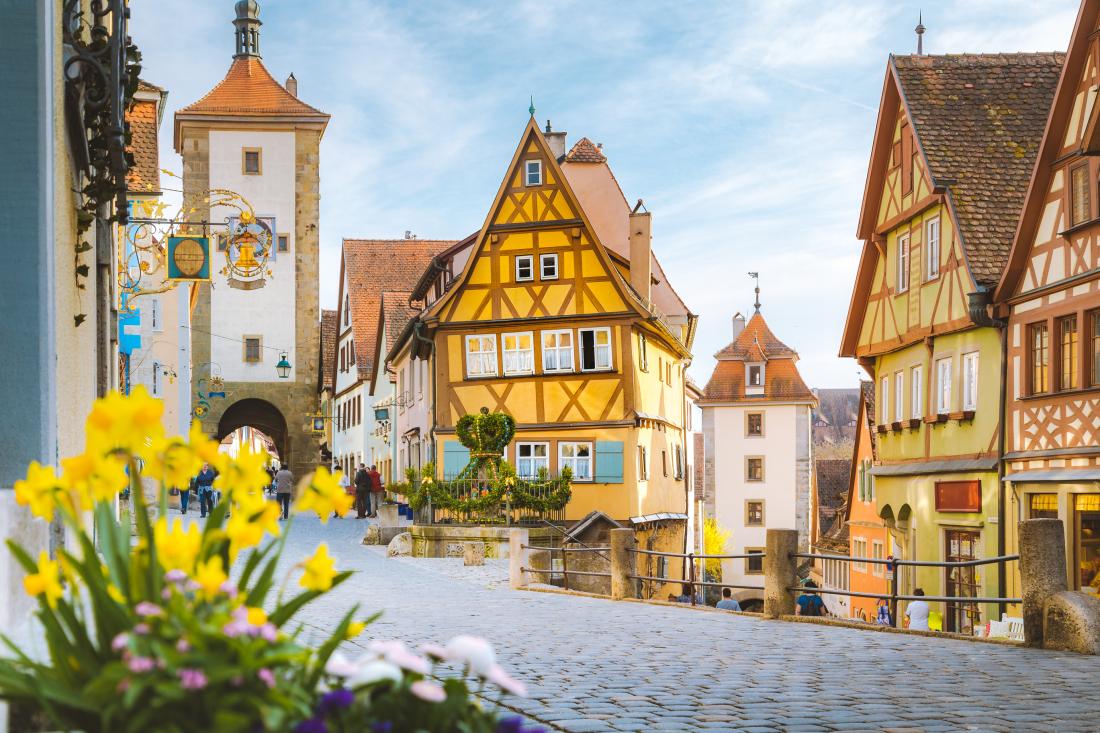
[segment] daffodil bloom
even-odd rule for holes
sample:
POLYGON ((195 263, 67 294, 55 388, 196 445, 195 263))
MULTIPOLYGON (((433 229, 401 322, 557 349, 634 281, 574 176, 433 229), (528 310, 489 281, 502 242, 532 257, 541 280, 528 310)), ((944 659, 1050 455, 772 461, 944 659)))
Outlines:
POLYGON ((218 556, 213 556, 209 560, 199 563, 194 579, 207 599, 213 599, 219 592, 223 584, 228 578, 224 570, 222 558, 218 556))
POLYGON ((79 455, 62 459, 62 480, 69 489, 96 502, 110 501, 126 488, 129 481, 124 462, 114 455, 106 455, 94 449, 79 455))
POLYGON ((349 511, 353 503, 353 498, 346 493, 339 483, 340 473, 331 474, 323 465, 317 469, 309 478, 300 485, 299 498, 296 504, 296 511, 300 512, 313 511, 317 513, 322 523, 326 523, 334 513, 342 517, 349 511))
POLYGON ((170 532, 166 518, 160 518, 154 528, 154 540, 157 552, 158 560, 164 570, 178 569, 188 573, 194 569, 195 561, 200 549, 202 538, 197 524, 190 524, 185 532, 180 519, 176 519, 170 532))
POLYGON ((44 466, 33 460, 29 466, 26 478, 17 480, 14 485, 14 491, 17 502, 21 505, 29 506, 31 512, 36 516, 52 522, 58 502, 58 496, 62 486, 52 466, 44 466))
POLYGON ((161 482, 167 487, 180 489, 187 487, 191 478, 201 471, 203 461, 188 444, 178 437, 166 439, 154 439, 150 441, 144 473, 161 482))
POLYGON ((224 464, 224 469, 214 481, 214 487, 221 489, 233 496, 240 494, 250 494, 261 491, 271 483, 271 478, 267 471, 267 466, 270 461, 270 456, 266 451, 254 452, 247 448, 235 459, 224 464))
POLYGON ((266 623, 268 619, 266 612, 262 608, 256 607, 247 607, 246 612, 247 613, 246 618, 247 622, 253 626, 259 627, 266 623))
POLYGON ((336 572, 334 567, 335 561, 329 554, 326 543, 321 543, 312 557, 302 563, 304 572, 299 582, 301 586, 307 589, 324 592, 331 588, 336 572))
POLYGON ((209 464, 221 473, 227 456, 219 450, 219 444, 204 433, 198 420, 192 422, 188 437, 188 441, 192 451, 196 454, 201 461, 209 464))
POLYGON ((262 526, 254 521, 246 514, 239 512, 234 512, 226 524, 225 533, 230 542, 229 554, 231 560, 236 558, 240 550, 257 546, 263 540, 264 530, 262 526))
POLYGON ((146 455, 150 439, 156 440, 164 436, 161 418, 163 411, 163 401, 150 397, 144 386, 138 385, 126 397, 114 390, 96 401, 86 421, 86 432, 89 446, 103 449, 108 451, 119 450, 136 455, 146 455))
POLYGON ((36 573, 25 575, 24 580, 24 587, 27 594, 31 596, 45 596, 47 602, 51 608, 56 606, 57 600, 64 594, 60 581, 59 564, 55 561, 50 560, 47 552, 43 551, 40 554, 36 573))
POLYGON ((118 587, 113 584, 108 584, 107 591, 108 596, 118 604, 123 604, 127 601, 118 587))
POLYGON ((346 639, 350 640, 355 638, 361 634, 367 626, 363 621, 353 621, 348 624, 346 635, 346 639))

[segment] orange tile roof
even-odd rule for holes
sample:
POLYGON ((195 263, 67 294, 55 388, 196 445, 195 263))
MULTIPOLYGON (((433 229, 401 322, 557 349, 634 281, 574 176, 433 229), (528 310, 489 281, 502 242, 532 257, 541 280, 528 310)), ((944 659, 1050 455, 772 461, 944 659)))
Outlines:
POLYGON ((796 357, 796 352, 788 347, 775 336, 768 326, 760 313, 756 312, 749 320, 737 338, 714 356, 719 359, 739 359, 745 361, 762 361, 778 357, 796 357))
POLYGON ((338 311, 323 309, 321 313, 320 343, 321 353, 320 361, 321 389, 327 388, 331 391, 334 385, 334 378, 333 367, 335 359, 338 331, 338 311))
POLYGON ((344 239, 342 270, 347 282, 352 324, 355 341, 354 351, 360 380, 370 380, 375 365, 374 361, 376 353, 383 293, 410 292, 434 256, 455 244, 457 240, 420 240, 416 239, 380 240, 366 240, 344 239))
POLYGON ((734 341, 716 354, 718 362, 704 390, 700 403, 735 401, 804 400, 816 403, 816 397, 802 379, 796 365, 797 353, 778 339, 771 331, 761 314, 757 311, 734 341), (744 387, 745 365, 750 362, 766 362, 763 395, 746 395, 744 387))
POLYGON ((176 115, 295 116, 322 117, 327 120, 328 115, 301 101, 274 79, 258 58, 252 57, 235 58, 225 78, 202 98, 178 111, 176 115))
MULTIPOLYGON (((140 99, 134 101, 130 108, 126 110, 125 117, 130 127, 131 138, 128 149, 134 156, 134 164, 127 173, 127 188, 132 194, 160 193, 158 130, 157 102, 140 99)), ((154 91, 145 87, 150 86, 141 81, 143 91, 154 91)))
POLYGON ((574 145, 565 157, 566 162, 589 163, 605 163, 607 159, 600 150, 588 137, 581 137, 574 145))

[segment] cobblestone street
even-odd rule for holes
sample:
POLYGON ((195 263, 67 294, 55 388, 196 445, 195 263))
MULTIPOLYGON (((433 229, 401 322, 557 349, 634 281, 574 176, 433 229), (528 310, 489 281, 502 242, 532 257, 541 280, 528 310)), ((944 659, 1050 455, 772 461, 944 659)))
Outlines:
POLYGON ((987 644, 774 621, 716 612, 508 589, 504 561, 488 561, 485 568, 464 569, 461 559, 386 559, 383 549, 358 544, 367 524, 347 517, 322 526, 315 517, 296 517, 285 557, 289 563, 311 554, 317 542, 327 540, 340 568, 360 571, 309 614, 310 624, 334 624, 350 602, 359 602, 367 613, 382 609, 385 614, 356 641, 361 645, 373 638, 396 638, 415 646, 427 641, 443 642, 460 632, 483 636, 493 643, 503 665, 529 684, 531 697, 508 704, 554 731, 680 731, 684 730, 791 731, 1048 731, 1060 733, 1097 731, 1096 658, 987 644))

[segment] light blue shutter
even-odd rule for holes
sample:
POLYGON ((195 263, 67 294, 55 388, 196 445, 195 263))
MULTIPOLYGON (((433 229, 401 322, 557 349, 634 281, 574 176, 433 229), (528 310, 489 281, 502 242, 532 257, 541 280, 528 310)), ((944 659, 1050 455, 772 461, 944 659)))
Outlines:
POLYGON ((444 454, 443 477, 446 481, 455 478, 466 466, 470 460, 470 450, 457 441, 448 441, 444 443, 444 454))
POLYGON ((623 441, 597 441, 595 445, 595 483, 623 483, 623 441))

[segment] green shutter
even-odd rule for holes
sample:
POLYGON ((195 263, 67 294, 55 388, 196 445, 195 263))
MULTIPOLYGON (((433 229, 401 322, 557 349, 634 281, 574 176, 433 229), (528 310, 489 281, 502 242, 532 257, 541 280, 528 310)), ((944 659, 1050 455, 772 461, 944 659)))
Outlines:
POLYGON ((470 450, 457 441, 446 441, 444 447, 443 480, 453 479, 466 467, 470 460, 470 450))
POLYGON ((595 445, 595 470, 594 481, 598 483, 623 483, 623 441, 597 441, 595 445))

